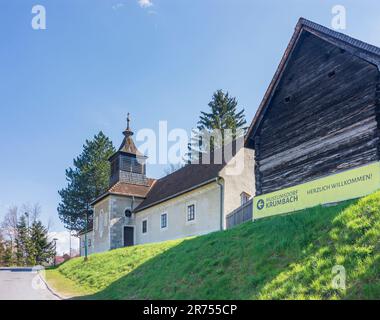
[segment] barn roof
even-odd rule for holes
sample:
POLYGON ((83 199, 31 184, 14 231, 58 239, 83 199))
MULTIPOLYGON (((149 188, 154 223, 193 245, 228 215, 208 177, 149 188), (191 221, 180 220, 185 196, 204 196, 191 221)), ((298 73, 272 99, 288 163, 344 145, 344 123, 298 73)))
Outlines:
POLYGON ((323 26, 303 18, 300 18, 296 26, 292 37, 287 47, 278 67, 261 103, 249 128, 246 137, 245 146, 253 148, 253 139, 276 89, 291 56, 301 36, 306 32, 310 33, 330 43, 343 49, 360 58, 365 60, 370 63, 376 65, 380 71, 380 48, 369 44, 323 26))

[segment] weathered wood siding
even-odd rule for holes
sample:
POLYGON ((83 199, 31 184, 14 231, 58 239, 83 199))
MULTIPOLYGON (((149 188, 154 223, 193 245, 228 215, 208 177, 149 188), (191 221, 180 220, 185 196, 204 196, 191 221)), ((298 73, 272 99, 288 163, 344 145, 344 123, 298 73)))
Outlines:
POLYGON ((128 155, 124 153, 118 152, 116 156, 111 160, 111 167, 110 184, 111 186, 120 181, 130 183, 141 185, 147 185, 146 170, 145 159, 139 159, 133 155, 128 155))
POLYGON ((251 199, 243 205, 236 209, 232 212, 226 216, 226 228, 229 229, 240 224, 248 221, 252 221, 253 215, 253 199, 251 199))
POLYGON ((282 78, 274 94, 255 139, 256 166, 255 170, 257 195, 274 191, 318 178, 322 176, 365 164, 379 159, 379 113, 376 107, 380 100, 379 73, 377 67, 309 33, 305 33, 295 49, 282 78))

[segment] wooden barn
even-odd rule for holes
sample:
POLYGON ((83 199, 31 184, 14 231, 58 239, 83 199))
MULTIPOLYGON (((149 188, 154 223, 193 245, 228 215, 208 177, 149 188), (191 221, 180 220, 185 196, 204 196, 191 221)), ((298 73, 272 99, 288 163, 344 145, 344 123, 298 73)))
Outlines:
POLYGON ((255 150, 255 168, 256 196, 266 194, 380 160, 380 141, 379 137, 380 119, 380 49, 302 18, 301 17, 278 68, 249 129, 246 140, 246 146, 255 150))

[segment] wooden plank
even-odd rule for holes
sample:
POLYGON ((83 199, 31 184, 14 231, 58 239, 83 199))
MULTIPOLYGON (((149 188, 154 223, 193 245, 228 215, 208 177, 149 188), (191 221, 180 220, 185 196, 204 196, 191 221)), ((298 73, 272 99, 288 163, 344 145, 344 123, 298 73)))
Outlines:
POLYGON ((329 173, 334 173, 380 159, 380 141, 379 137, 380 127, 380 83, 378 69, 373 65, 329 43, 311 35, 304 38, 294 52, 274 95, 270 105, 256 136, 255 147, 255 174, 257 195, 274 191, 323 176, 329 173))

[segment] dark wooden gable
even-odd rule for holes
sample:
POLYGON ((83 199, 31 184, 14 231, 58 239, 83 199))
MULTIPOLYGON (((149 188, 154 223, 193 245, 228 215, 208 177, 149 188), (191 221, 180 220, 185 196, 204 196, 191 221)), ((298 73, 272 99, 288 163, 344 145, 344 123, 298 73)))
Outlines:
POLYGON ((379 78, 379 72, 377 66, 307 31, 302 31, 272 96, 254 136, 256 164, 255 174, 256 178, 256 193, 259 195, 302 183, 333 173, 365 164, 379 159, 378 152, 379 139, 378 132, 376 89, 379 78))

